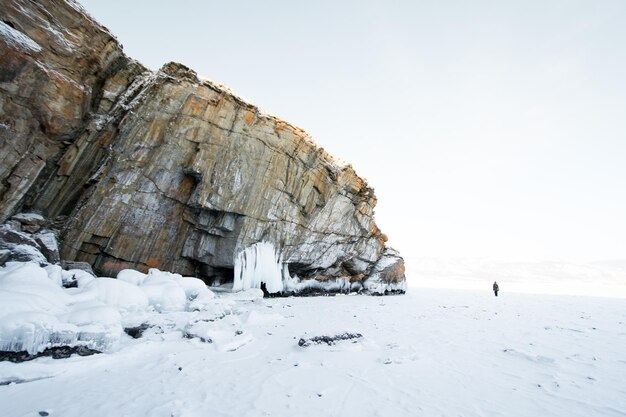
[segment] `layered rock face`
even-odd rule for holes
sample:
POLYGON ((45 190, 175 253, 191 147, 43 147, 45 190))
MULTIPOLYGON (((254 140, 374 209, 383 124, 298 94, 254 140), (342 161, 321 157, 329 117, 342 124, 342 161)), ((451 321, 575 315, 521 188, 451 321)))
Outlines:
POLYGON ((152 267, 200 277, 213 284, 232 281, 236 255, 259 241, 273 244, 290 277, 324 282, 341 278, 357 289, 369 280, 384 290, 403 289, 404 265, 398 254, 385 247, 386 238, 377 227, 372 216, 376 200, 372 188, 348 166, 337 163, 302 130, 272 116, 266 115, 222 86, 199 78, 191 69, 171 62, 154 73, 126 56, 116 39, 87 15, 80 6, 68 1, 2 0, 0 21, 0 222, 22 210, 42 213, 52 225, 61 228, 61 255, 62 259, 89 262, 98 274, 112 276, 125 267, 146 270, 152 267))

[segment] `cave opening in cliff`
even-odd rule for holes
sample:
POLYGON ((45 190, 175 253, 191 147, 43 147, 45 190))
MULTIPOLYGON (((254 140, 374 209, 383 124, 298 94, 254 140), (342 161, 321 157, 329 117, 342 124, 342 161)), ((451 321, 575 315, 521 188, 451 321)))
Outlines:
POLYGON ((206 283, 210 286, 218 286, 226 284, 231 284, 234 280, 234 269, 226 267, 209 267, 210 271, 202 271, 202 274, 206 283))

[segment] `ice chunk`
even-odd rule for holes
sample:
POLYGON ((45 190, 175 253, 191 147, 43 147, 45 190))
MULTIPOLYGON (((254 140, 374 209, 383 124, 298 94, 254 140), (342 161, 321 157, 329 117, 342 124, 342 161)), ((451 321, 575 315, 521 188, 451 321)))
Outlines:
POLYGON ((282 266, 282 261, 280 257, 272 244, 268 242, 260 242, 249 247, 237 254, 234 261, 234 278, 233 291, 239 291, 251 288, 261 288, 261 284, 265 284, 266 290, 270 293, 275 293, 283 291, 282 266))
POLYGON ((123 331, 120 314, 116 308, 109 306, 91 306, 93 307, 79 308, 61 317, 66 321, 77 326, 79 332, 77 338, 81 344, 95 350, 104 351, 109 351, 116 347, 119 341, 123 331))
POLYGON ((116 306, 121 310, 128 311, 140 311, 146 309, 149 304, 148 298, 144 292, 136 286, 123 281, 111 278, 97 278, 85 285, 84 292, 95 294, 95 298, 107 305, 116 306))
POLYGON ((74 324, 63 323, 57 318, 50 314, 35 312, 21 312, 4 316, 0 322, 0 351, 25 351, 31 354, 37 353, 42 351, 49 347, 60 346, 70 346, 76 344, 78 335, 78 329, 74 324))

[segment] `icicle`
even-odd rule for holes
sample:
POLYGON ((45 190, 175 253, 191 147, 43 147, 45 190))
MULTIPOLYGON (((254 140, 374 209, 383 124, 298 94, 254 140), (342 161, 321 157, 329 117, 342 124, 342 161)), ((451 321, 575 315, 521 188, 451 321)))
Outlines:
POLYGON ((275 293, 283 291, 283 269, 281 257, 280 257, 272 244, 268 242, 260 242, 248 247, 240 253, 236 255, 234 263, 234 276, 233 291, 239 291, 251 288, 261 288, 261 283, 264 283, 266 288, 269 293, 275 293))

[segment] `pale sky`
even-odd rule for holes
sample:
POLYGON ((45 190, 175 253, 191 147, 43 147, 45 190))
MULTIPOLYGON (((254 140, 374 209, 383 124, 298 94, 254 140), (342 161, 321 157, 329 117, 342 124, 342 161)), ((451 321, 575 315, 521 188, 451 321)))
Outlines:
POLYGON ((178 61, 196 70, 199 75, 227 85, 265 111, 306 129, 329 153, 350 162, 375 190, 378 200, 376 222, 405 257, 483 257, 524 260, 556 259, 578 261, 626 258, 626 1, 585 0, 461 1, 197 1, 81 0, 88 11, 116 35, 130 56, 155 69, 170 61, 178 61))

